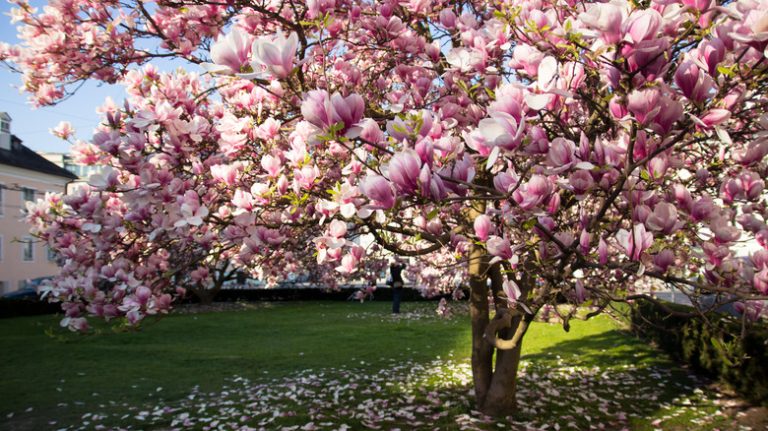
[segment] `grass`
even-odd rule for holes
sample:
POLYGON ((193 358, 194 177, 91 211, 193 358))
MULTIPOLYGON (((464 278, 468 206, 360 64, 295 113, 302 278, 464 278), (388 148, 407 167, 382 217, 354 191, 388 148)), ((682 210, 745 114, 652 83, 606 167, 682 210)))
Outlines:
MULTIPOLYGON (((0 319, 0 374, 0 429, 33 430, 74 426, 89 429, 98 422, 90 413, 105 413, 107 426, 131 424, 144 430, 153 408, 160 415, 191 411, 203 403, 217 411, 198 410, 202 416, 222 415, 220 406, 237 406, 244 412, 264 407, 265 413, 280 411, 285 417, 260 419, 269 428, 327 421, 337 429, 340 418, 350 418, 350 429, 371 425, 368 413, 339 410, 339 399, 371 400, 361 411, 368 412, 384 400, 378 411, 421 407, 426 412, 403 412, 445 429, 481 427, 499 428, 493 421, 473 416, 468 388, 469 320, 463 314, 447 320, 434 316, 434 304, 404 304, 404 309, 417 311, 397 319, 390 317, 387 302, 353 303, 318 302, 262 304, 249 311, 170 316, 137 332, 116 333, 104 328, 98 335, 80 336, 57 330, 57 319, 52 316, 0 319), (381 387, 374 395, 364 392, 365 387, 381 387)), ((683 430, 688 422, 706 419, 703 430, 723 424, 711 395, 697 388, 698 382, 654 349, 622 332, 607 316, 585 322, 575 322, 568 334, 558 325, 534 324, 526 337, 520 385, 521 414, 514 419, 543 424, 560 419, 565 427, 571 421, 577 428, 624 423, 633 429, 655 429, 660 422, 683 430), (626 412, 626 419, 615 418, 626 412)), ((172 421, 164 419, 154 422, 166 430, 172 421)))

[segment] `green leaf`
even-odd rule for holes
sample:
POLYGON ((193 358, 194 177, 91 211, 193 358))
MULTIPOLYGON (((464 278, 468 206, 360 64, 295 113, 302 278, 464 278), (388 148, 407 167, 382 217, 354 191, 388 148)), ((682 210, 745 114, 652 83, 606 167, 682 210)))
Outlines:
POLYGON ((720 65, 717 66, 717 71, 727 77, 733 77, 735 74, 735 70, 738 64, 734 64, 730 66, 720 65))
POLYGON ((536 219, 533 219, 533 218, 524 222, 523 225, 522 225, 525 230, 532 230, 536 223, 536 219))
POLYGON ((392 129, 399 133, 406 134, 409 132, 400 124, 392 122, 392 129))
POLYGON ((725 364, 731 367, 735 365, 733 361, 730 360, 731 354, 730 350, 727 344, 722 342, 723 341, 713 336, 710 340, 713 346, 720 354, 721 358, 725 364))

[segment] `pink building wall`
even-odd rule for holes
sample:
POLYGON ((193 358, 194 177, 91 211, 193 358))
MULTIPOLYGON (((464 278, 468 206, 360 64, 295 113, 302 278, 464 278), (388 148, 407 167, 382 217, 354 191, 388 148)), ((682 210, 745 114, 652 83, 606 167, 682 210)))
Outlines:
POLYGON ((65 178, 6 165, 0 165, 0 186, 2 186, 0 201, 0 294, 15 291, 27 280, 57 274, 59 269, 55 262, 49 260, 48 251, 46 245, 36 241, 32 246, 33 252, 32 260, 24 260, 24 250, 25 244, 15 241, 33 238, 29 233, 29 226, 25 223, 22 211, 25 207, 22 188, 27 188, 35 191, 34 198, 38 199, 43 197, 46 192, 65 192, 66 183, 70 180, 65 178))

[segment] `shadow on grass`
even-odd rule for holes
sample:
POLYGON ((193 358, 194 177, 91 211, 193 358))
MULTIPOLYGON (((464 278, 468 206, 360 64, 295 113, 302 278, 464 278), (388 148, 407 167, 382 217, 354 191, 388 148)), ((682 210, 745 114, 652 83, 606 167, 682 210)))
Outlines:
POLYGON ((664 360, 669 361, 664 354, 652 348, 629 332, 617 329, 577 338, 573 338, 565 340, 544 348, 536 353, 523 355, 523 360, 531 362, 550 362, 559 357, 571 356, 578 359, 578 363, 582 365, 599 365, 633 363, 649 361, 656 363, 664 360))
MULTIPOLYGON (((588 322, 566 335, 558 328, 542 325, 535 327, 536 342, 530 342, 531 354, 524 355, 519 384, 520 414, 501 422, 472 413, 471 372, 465 352, 470 340, 466 319, 444 321, 435 319, 431 309, 410 319, 394 318, 388 314, 388 304, 297 304, 258 311, 170 317, 164 324, 138 332, 56 342, 46 338, 40 329, 26 328, 32 321, 18 320, 0 341, 15 357, 13 372, 25 377, 0 384, 6 394, 15 394, 17 409, 35 405, 36 422, 27 426, 24 415, 15 416, 12 429, 44 429, 45 419, 37 412, 62 400, 88 400, 84 406, 47 416, 62 425, 82 423, 81 414, 97 413, 98 420, 90 415, 88 430, 101 423, 108 428, 130 424, 139 429, 204 428, 214 421, 260 428, 328 423, 322 429, 400 428, 405 429, 521 429, 556 424, 569 428, 650 429, 653 417, 667 414, 662 405, 675 405, 694 396, 699 384, 652 347, 614 328, 609 321, 588 322), (121 382, 114 378, 118 362, 121 382), (55 391, 61 385, 66 393, 55 391)), ((692 419, 683 409, 676 409, 677 417, 692 419)))
POLYGON ((611 430, 615 427, 635 429, 654 429, 663 424, 666 429, 677 429, 690 421, 698 422, 698 429, 706 429, 706 423, 712 421, 711 413, 717 410, 706 387, 708 381, 681 368, 667 355, 625 331, 615 329, 580 338, 565 340, 546 347, 535 353, 524 356, 519 380, 520 390, 519 396, 524 416, 540 418, 547 414, 562 425, 576 424, 579 428, 606 427, 611 430))

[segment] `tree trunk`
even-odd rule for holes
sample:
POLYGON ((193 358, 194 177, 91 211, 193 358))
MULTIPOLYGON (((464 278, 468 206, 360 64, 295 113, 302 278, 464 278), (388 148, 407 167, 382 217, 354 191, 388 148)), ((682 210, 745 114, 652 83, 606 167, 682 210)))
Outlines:
POLYGON ((492 364, 493 346, 485 340, 485 331, 489 321, 489 311, 487 277, 487 259, 485 250, 478 246, 473 246, 470 255, 469 271, 470 283, 470 313, 472 328, 472 368, 476 402, 479 409, 484 405, 491 383, 493 375, 492 364))
MULTIPOLYGON (((484 413, 493 416, 504 416, 512 414, 517 411, 516 394, 516 378, 520 359, 522 342, 520 341, 513 349, 507 350, 495 349, 496 355, 495 368, 492 381, 482 409, 484 413)), ((498 295, 502 290, 504 278, 498 263, 489 268, 495 310, 498 314, 501 309, 507 308, 507 301, 498 295)), ((505 339, 510 339, 517 329, 521 321, 521 317, 514 317, 511 327, 501 331, 500 336, 505 339)))
POLYGON ((215 279, 212 287, 208 289, 201 285, 199 287, 191 289, 193 294, 199 299, 201 305, 211 305, 213 301, 218 293, 222 288, 224 280, 215 279))
MULTIPOLYGON (((501 291, 503 276, 498 264, 488 266, 489 258, 485 250, 479 246, 473 246, 470 255, 469 273, 470 277, 470 313, 472 325, 472 368, 476 402, 478 410, 488 415, 499 417, 512 415, 517 411, 516 394, 516 379, 520 358, 522 342, 518 342, 514 348, 509 350, 497 350, 484 335, 490 322, 489 307, 489 292, 487 280, 491 280, 491 290, 494 294, 493 301, 497 312, 502 308, 506 308, 506 302, 497 298, 497 293, 501 291), (496 353, 495 369, 493 365, 493 354, 496 353)), ((498 335, 508 340, 516 330, 521 321, 521 317, 515 317, 512 321, 512 326, 498 335)))

